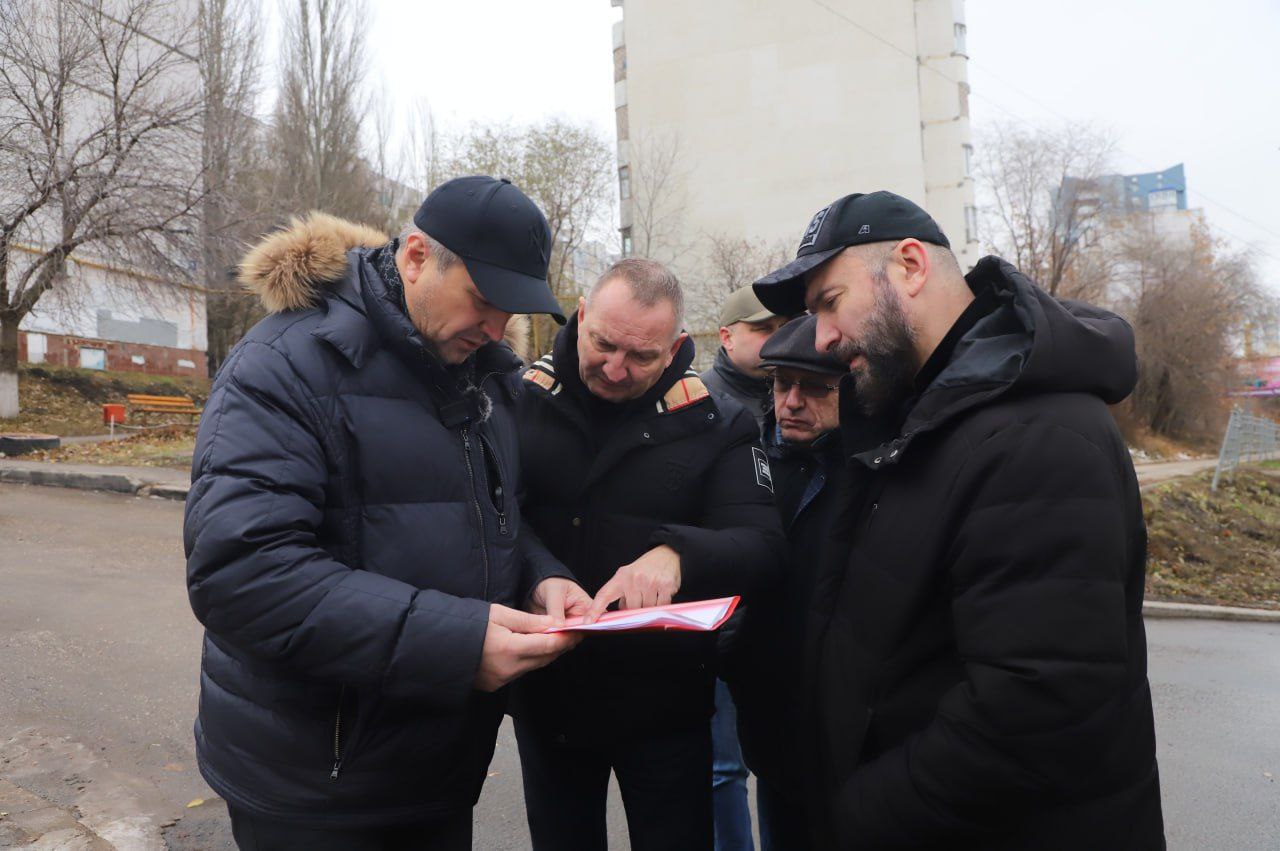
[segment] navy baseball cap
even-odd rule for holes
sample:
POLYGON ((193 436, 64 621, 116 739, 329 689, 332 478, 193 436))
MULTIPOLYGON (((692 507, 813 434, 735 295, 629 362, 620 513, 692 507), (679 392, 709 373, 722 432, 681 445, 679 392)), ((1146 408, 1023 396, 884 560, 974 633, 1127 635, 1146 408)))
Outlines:
POLYGON ((937 223, 922 208, 905 198, 887 191, 878 191, 867 194, 859 193, 844 196, 816 213, 805 230, 794 261, 754 282, 753 289, 763 305, 776 314, 793 315, 804 311, 805 276, 849 246, 913 238, 949 249, 949 242, 937 223))
POLYGON ((415 214, 414 223, 419 229, 459 256, 480 293, 491 305, 510 313, 547 313, 563 326, 567 318, 546 281, 552 244, 549 225, 536 204, 508 180, 482 176, 465 176, 449 180, 431 192, 415 214))

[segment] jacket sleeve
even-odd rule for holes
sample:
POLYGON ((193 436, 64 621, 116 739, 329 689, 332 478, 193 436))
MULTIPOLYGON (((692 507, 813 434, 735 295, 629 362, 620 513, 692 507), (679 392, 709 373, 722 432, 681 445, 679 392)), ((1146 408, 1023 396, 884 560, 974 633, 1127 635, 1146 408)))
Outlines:
POLYGON ((948 556, 953 627, 965 679, 944 695, 930 724, 851 774, 829 802, 841 847, 890 847, 923 844, 1000 827, 1023 805, 1090 792, 1072 786, 1094 773, 1115 733, 1115 712, 1130 699, 1125 576, 1139 529, 1126 528, 1126 490, 1115 459, 1077 432, 1053 424, 1022 424, 1005 429, 976 448, 954 488, 954 503, 963 507, 948 556))
POLYGON ((264 343, 245 343, 220 377, 203 417, 184 526, 189 598, 195 615, 213 635, 250 656, 287 667, 303 677, 381 688, 385 693, 446 706, 461 705, 471 696, 488 622, 488 603, 415 587, 392 578, 349 567, 325 550, 317 538, 326 502, 327 458, 317 434, 324 419, 285 355, 264 343))
POLYGON ((722 443, 711 450, 718 453, 702 484, 705 507, 699 525, 663 524, 654 534, 652 543, 670 545, 681 557, 681 584, 677 600, 695 600, 737 595, 747 595, 771 582, 782 571, 785 557, 785 542, 778 512, 774 505, 767 459, 758 442, 758 430, 750 415, 739 407, 726 431, 718 433, 722 443))

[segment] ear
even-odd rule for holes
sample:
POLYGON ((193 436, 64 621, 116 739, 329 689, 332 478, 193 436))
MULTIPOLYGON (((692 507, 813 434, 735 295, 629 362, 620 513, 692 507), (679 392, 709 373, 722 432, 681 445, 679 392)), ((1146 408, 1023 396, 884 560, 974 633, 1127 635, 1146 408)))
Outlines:
POLYGON ((732 333, 728 327, 723 326, 719 328, 719 340, 726 351, 732 351, 732 333))
POLYGON ((673 360, 680 348, 688 337, 688 332, 681 332, 673 343, 668 353, 667 363, 668 367, 673 360))
POLYGON ((930 260, 926 247, 916 238, 909 238, 901 241, 894 249, 894 258, 902 269, 904 294, 910 298, 917 297, 924 288, 930 272, 930 260))
POLYGON ((406 284, 415 284, 422 273, 430 254, 430 250, 425 240, 417 233, 411 233, 405 238, 402 251, 400 272, 406 284))
POLYGON ((577 318, 580 327, 583 322, 585 315, 586 298, 580 296, 577 311, 577 318))

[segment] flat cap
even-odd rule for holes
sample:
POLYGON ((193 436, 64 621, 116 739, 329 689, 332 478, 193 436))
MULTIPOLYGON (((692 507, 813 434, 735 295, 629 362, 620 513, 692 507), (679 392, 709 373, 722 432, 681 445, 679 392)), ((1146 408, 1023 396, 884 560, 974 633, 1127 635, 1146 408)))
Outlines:
POLYGON ((824 374, 841 375, 848 372, 848 364, 842 363, 825 352, 819 352, 816 348, 816 316, 806 314, 791 321, 776 332, 761 348, 761 365, 767 367, 782 367, 800 369, 824 374))

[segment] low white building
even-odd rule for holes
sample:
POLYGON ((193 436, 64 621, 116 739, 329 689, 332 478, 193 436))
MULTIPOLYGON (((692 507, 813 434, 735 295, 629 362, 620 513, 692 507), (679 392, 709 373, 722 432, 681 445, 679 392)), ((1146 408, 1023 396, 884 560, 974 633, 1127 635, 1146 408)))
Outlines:
MULTIPOLYGON (((96 369, 199 376, 206 376, 206 298, 197 284, 196 245, 186 249, 192 256, 169 256, 178 269, 163 281, 104 246, 110 243, 90 241, 75 248, 54 286, 42 294, 18 326, 18 358, 27 362, 96 369)), ((110 46, 130 52, 122 87, 134 100, 148 104, 178 102, 200 88, 195 0, 178 0, 157 6, 121 39, 123 23, 110 15, 120 10, 108 3, 102 16, 89 4, 72 4, 83 16, 70 18, 79 33, 105 33, 110 46)), ((125 162, 124 170, 143 169, 181 203, 179 190, 200 175, 200 128, 188 120, 155 142, 156 133, 138 147, 156 146, 147 158, 125 162)), ((86 61, 77 69, 92 69, 100 76, 74 80, 65 100, 66 139, 63 149, 79 153, 79 145, 110 128, 110 91, 102 87, 101 78, 110 69, 86 61)), ((15 238, 7 270, 11 285, 30 264, 65 237, 58 207, 51 202, 25 221, 15 238)), ((0 187, 0 206, 19 209, 36 190, 19 179, 0 187)), ((62 19, 52 14, 46 19, 33 16, 33 28, 47 27, 50 40, 62 19)), ((175 250, 157 241, 156 250, 175 250)), ((89 169, 82 161, 72 159, 78 168, 89 169)))
POLYGON ((206 298, 198 287, 152 278, 132 270, 115 267, 86 253, 68 260, 66 281, 45 294, 19 326, 19 358, 28 362, 95 369, 195 376, 206 376, 206 298))

